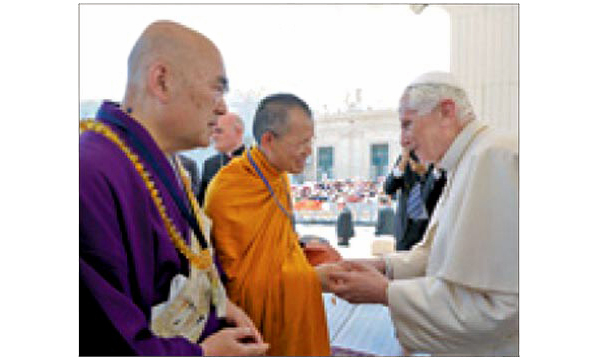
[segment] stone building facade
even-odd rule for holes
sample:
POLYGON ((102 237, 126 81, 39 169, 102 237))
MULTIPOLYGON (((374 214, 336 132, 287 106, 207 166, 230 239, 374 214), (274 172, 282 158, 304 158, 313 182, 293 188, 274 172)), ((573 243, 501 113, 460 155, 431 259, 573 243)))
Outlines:
MULTIPOLYGON (((450 70, 465 86, 478 119, 500 130, 518 135, 519 121, 519 6, 515 4, 499 4, 495 5, 436 5, 447 11, 451 25, 451 37, 450 70)), ((386 173, 400 152, 399 138, 400 132, 397 110, 360 110, 360 90, 357 90, 357 103, 350 104, 348 112, 315 116, 316 137, 312 155, 303 175, 293 177, 296 182, 320 180, 324 178, 373 180, 386 173)), ((418 14, 427 10, 427 5, 414 5, 413 10, 418 14)))
POLYGON ((313 146, 313 153, 302 175, 295 177, 296 182, 309 181, 319 181, 325 179, 348 179, 375 180, 381 176, 385 176, 389 168, 400 152, 400 132, 397 110, 367 110, 353 109, 346 112, 334 114, 323 114, 315 116, 315 138, 313 146))

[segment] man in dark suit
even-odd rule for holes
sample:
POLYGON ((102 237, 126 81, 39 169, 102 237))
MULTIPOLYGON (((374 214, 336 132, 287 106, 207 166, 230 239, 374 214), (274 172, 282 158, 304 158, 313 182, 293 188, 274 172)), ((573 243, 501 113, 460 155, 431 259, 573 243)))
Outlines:
POLYGON ((402 154, 397 159, 393 169, 384 182, 384 190, 386 194, 397 197, 397 208, 395 220, 394 235, 396 241, 395 250, 408 250, 415 244, 420 241, 427 227, 430 217, 434 210, 442 190, 446 182, 445 174, 430 165, 422 175, 414 170, 409 163, 414 163, 418 160, 415 154, 411 150, 410 157, 414 160, 402 159, 402 154))
POLYGON ((200 188, 200 181, 198 169, 196 162, 192 159, 182 154, 178 154, 180 160, 183 166, 186 170, 190 176, 192 190, 195 196, 198 197, 200 188))
POLYGON ((376 236, 383 235, 394 235, 394 212, 390 204, 389 197, 381 196, 379 200, 379 207, 375 233, 376 236))
POLYGON ((344 201, 340 199, 339 203, 342 208, 342 210, 338 216, 336 224, 336 234, 338 238, 338 246, 349 246, 349 239, 355 235, 351 212, 344 201))
POLYGON ((220 168, 227 164, 233 157, 241 155, 244 151, 243 139, 244 129, 244 124, 240 117, 234 113, 228 113, 219 117, 213 133, 214 147, 219 153, 205 160, 203 167, 198 199, 200 206, 202 206, 207 187, 220 168))

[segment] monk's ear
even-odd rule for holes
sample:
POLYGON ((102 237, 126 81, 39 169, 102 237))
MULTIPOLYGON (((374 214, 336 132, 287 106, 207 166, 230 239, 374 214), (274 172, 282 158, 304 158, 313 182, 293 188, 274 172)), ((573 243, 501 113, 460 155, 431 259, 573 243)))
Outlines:
POLYGON ((261 148, 262 147, 268 147, 270 146, 274 139, 274 134, 270 131, 265 131, 262 135, 260 141, 261 148))
POLYGON ((170 88, 168 80, 169 75, 167 66, 161 62, 153 62, 149 67, 147 75, 147 85, 149 92, 157 98, 163 103, 167 101, 169 97, 170 93, 170 88))

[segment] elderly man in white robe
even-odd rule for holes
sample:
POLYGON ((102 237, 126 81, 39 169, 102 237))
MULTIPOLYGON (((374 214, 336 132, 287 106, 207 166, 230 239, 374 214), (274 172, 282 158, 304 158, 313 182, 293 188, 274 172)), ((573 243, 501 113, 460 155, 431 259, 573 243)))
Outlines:
POLYGON ((488 126, 476 120, 465 91, 450 73, 432 72, 420 76, 407 87, 400 101, 400 119, 402 134, 420 159, 447 171, 448 181, 421 241, 410 250, 392 254, 380 259, 363 259, 322 266, 318 269, 324 291, 331 292, 353 303, 380 303, 389 307, 397 337, 406 352, 417 352, 438 355, 477 356, 518 356, 518 151, 516 139, 499 135, 488 126))

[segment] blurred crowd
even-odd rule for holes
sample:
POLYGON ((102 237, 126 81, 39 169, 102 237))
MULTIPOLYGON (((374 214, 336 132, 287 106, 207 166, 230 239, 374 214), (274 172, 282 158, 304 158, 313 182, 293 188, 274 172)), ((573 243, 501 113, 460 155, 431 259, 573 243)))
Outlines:
POLYGON ((383 178, 380 178, 375 181, 367 180, 354 180, 350 179, 342 180, 327 180, 316 182, 307 181, 301 184, 292 185, 292 195, 294 199, 294 206, 295 210, 319 210, 322 203, 336 203, 341 205, 343 203, 362 203, 377 204, 380 197, 387 197, 382 188, 383 178))

